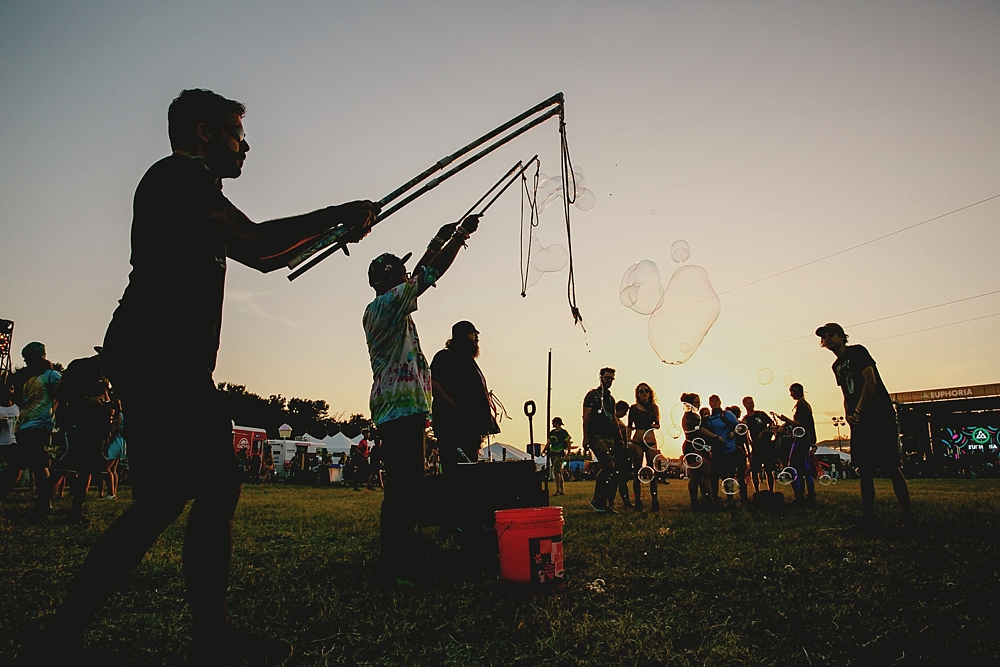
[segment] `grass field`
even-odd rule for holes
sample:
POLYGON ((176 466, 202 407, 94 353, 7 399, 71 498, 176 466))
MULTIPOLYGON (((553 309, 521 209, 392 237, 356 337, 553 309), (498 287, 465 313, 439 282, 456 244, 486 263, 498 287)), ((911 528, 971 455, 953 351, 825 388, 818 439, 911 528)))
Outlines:
MULTIPOLYGON (((287 638, 297 646, 292 665, 781 665, 998 665, 1000 641, 1000 483, 989 480, 918 480, 910 482, 920 529, 911 537, 897 531, 898 511, 888 483, 876 483, 882 530, 874 537, 849 532, 860 506, 857 481, 820 488, 817 509, 789 508, 777 515, 745 512, 690 513, 683 481, 662 489, 660 514, 599 515, 587 508, 593 482, 568 483, 564 501, 566 585, 561 593, 541 593, 500 580, 495 559, 470 559, 453 541, 437 542, 435 528, 423 532, 443 549, 427 566, 427 578, 412 588, 396 588, 373 577, 380 492, 286 486, 247 487, 237 514, 230 611, 236 625, 287 638), (606 583, 601 591, 588 585, 600 578, 606 583)), ((95 538, 128 504, 126 489, 117 502, 90 501, 91 527, 67 525, 57 515, 45 528, 25 525, 29 499, 23 488, 11 496, 0 521, 0 664, 10 662, 23 644, 36 637, 95 538)), ((190 630, 180 570, 181 521, 166 533, 91 630, 85 665, 181 665, 190 630)))

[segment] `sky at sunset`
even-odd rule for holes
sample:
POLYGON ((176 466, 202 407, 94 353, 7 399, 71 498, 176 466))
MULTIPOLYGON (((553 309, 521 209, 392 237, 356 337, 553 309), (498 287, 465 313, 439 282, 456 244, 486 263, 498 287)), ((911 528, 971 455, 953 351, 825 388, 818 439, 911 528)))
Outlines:
MULTIPOLYGON (((652 384, 666 409, 685 391, 720 395, 727 406, 752 393, 762 409, 791 413, 785 378, 803 383, 816 413, 820 439, 836 436, 830 417, 843 413, 839 390, 813 330, 834 320, 871 351, 890 392, 1000 382, 1000 197, 860 247, 865 242, 1000 194, 1000 4, 993 2, 568 2, 502 3, 0 2, 0 318, 15 320, 15 352, 33 339, 46 343, 50 359, 67 363, 98 346, 127 281, 132 195, 146 168, 168 153, 166 107, 182 88, 205 87, 245 103, 249 155, 241 179, 225 182, 225 194, 252 219, 262 221, 356 199, 378 199, 437 160, 556 92, 565 92, 569 147, 598 202, 590 212, 572 210, 576 289, 587 332, 574 325, 566 300, 566 272, 547 274, 522 299, 519 269, 520 198, 513 187, 491 210, 439 286, 423 295, 414 318, 428 359, 443 345, 455 320, 471 319, 481 332, 481 368, 512 416, 499 440, 522 447, 528 438, 522 403, 533 398, 544 416, 546 351, 553 348, 553 407, 579 443, 581 400, 605 365, 619 371, 613 394, 632 402, 637 382, 652 384), (645 317, 624 308, 617 297, 623 272, 638 259, 655 261, 667 280, 675 268, 669 245, 683 238, 691 247, 690 264, 704 267, 721 299, 721 314, 692 358, 682 365, 664 365, 649 346, 645 317), (763 367, 776 376, 766 387, 756 379, 763 367)), ((264 275, 230 261, 217 380, 245 384, 252 392, 328 400, 333 412, 367 412, 371 375, 360 317, 374 294, 365 277, 369 260, 383 252, 420 254, 439 226, 458 217, 517 160, 539 154, 543 173, 558 174, 559 138, 555 121, 546 122, 392 216, 346 257, 338 254, 292 283, 284 270, 264 275)), ((538 235, 543 245, 566 242, 558 205, 542 214, 538 235)))

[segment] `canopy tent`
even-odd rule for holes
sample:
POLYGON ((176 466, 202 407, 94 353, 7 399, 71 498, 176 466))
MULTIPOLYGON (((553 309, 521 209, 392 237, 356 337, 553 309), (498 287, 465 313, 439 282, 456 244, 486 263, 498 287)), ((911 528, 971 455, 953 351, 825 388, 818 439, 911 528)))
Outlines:
POLYGON ((547 465, 546 457, 532 457, 526 452, 513 446, 502 443, 494 442, 487 448, 480 449, 480 460, 488 459, 491 453, 494 461, 504 461, 504 452, 506 449, 506 460, 535 460, 537 470, 543 468, 547 465))
POLYGON ((355 437, 349 439, 355 444, 359 444, 364 437, 363 434, 359 434, 359 435, 355 437))
POLYGON ((324 439, 317 438, 306 433, 298 439, 301 441, 316 444, 320 444, 324 443, 324 439))
POLYGON ((328 451, 332 454, 350 453, 351 447, 357 444, 341 432, 339 432, 331 436, 328 436, 321 441, 326 445, 328 451))
POLYGON ((816 452, 817 457, 826 456, 838 456, 843 461, 851 461, 851 455, 835 449, 825 446, 818 446, 816 452))

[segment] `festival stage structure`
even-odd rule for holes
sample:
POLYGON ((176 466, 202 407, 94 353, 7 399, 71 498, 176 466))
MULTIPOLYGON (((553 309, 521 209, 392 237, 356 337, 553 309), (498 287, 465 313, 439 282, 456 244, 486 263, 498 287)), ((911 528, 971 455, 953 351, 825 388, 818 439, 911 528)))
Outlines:
POLYGON ((904 460, 918 460, 922 473, 944 475, 967 474, 968 470, 1000 471, 1000 383, 894 393, 890 395, 896 407, 904 460))

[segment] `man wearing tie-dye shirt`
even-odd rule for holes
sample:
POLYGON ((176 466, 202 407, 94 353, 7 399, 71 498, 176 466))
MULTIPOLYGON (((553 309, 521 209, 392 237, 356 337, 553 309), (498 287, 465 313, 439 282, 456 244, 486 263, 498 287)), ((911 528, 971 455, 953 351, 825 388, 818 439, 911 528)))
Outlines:
POLYGON ((432 401, 430 366, 422 352, 411 314, 417 310, 417 298, 450 267, 459 250, 478 227, 479 216, 470 216, 461 222, 444 225, 433 239, 411 275, 406 271, 405 262, 411 257, 409 253, 400 258, 386 252, 371 262, 368 272, 369 282, 378 295, 365 310, 363 319, 373 375, 370 403, 371 416, 382 439, 382 459, 387 473, 381 513, 380 532, 382 565, 386 575, 403 581, 410 576, 406 555, 412 552, 424 467, 423 436, 432 401))

